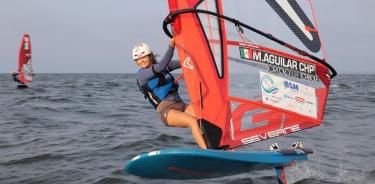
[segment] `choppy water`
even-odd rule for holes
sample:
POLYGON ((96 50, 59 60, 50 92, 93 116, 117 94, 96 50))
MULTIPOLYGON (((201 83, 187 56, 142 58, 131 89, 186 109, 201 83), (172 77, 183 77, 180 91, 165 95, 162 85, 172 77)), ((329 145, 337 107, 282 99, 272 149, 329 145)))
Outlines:
MULTIPOLYGON (((169 128, 163 125, 154 111, 138 91, 133 74, 38 74, 30 88, 17 90, 9 74, 0 74, 0 183, 36 183, 40 184, 67 183, 199 183, 275 183, 274 171, 265 171, 205 180, 191 180, 185 181, 144 179, 124 173, 122 169, 127 160, 141 153, 159 149, 174 147, 197 147, 192 138, 189 129, 169 128)), ((313 148, 315 152, 308 161, 300 163, 295 167, 285 170, 290 183, 307 184, 330 183, 359 183, 366 184, 375 182, 375 75, 340 75, 333 80, 324 122, 322 126, 280 138, 262 142, 242 148, 245 150, 265 150, 270 143, 277 141, 281 147, 286 146, 296 140, 302 140, 305 146, 313 148)))

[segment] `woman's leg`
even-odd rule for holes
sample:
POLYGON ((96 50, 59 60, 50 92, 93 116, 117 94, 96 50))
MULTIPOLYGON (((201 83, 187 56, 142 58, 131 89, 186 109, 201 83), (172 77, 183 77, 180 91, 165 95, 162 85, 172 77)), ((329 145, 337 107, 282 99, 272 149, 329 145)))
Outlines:
POLYGON ((199 128, 196 118, 187 113, 176 110, 170 110, 168 113, 167 118, 167 122, 169 126, 180 127, 190 127, 192 132, 193 137, 201 149, 207 149, 207 147, 204 140, 199 128))
POLYGON ((185 110, 185 113, 187 113, 192 116, 195 117, 197 117, 195 113, 192 105, 191 104, 187 104, 187 106, 185 110))

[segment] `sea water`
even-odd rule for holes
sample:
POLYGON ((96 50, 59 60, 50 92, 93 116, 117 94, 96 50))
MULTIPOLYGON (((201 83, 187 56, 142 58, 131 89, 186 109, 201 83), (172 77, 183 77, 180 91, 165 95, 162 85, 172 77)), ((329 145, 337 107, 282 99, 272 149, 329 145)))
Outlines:
MULTIPOLYGON (((46 184, 71 183, 75 184, 90 183, 94 184, 105 183, 194 183, 198 184, 213 183, 276 183, 274 170, 246 173, 213 179, 180 181, 176 180, 159 180, 142 178, 125 173, 122 168, 128 160, 139 154, 160 149, 177 147, 190 148, 198 148, 192 137, 189 128, 172 128, 164 126, 156 112, 139 91, 135 81, 135 74, 37 74, 28 89, 18 89, 9 74, 0 74, 0 183, 30 183, 46 184)), ((315 152, 308 161, 298 163, 295 167, 287 168, 286 173, 289 183, 304 183, 308 184, 327 183, 359 183, 366 184, 375 183, 375 75, 338 75, 332 82, 327 104, 324 122, 321 126, 286 136, 264 141, 243 147, 237 150, 267 150, 269 144, 276 142, 283 148, 288 147, 295 141, 302 141, 305 147, 312 148, 315 152)), ((183 83, 180 92, 186 101, 187 95, 183 83)), ((237 80, 239 87, 246 87, 239 83, 243 80, 237 80)), ((239 78, 247 76, 239 75, 239 78)))

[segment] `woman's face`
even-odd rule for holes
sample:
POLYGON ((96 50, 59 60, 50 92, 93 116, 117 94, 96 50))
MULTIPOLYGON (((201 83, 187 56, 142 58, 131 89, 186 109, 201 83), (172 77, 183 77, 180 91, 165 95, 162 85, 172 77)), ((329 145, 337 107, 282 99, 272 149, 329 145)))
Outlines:
POLYGON ((151 56, 149 55, 142 57, 136 60, 137 65, 142 68, 148 68, 152 66, 151 56))

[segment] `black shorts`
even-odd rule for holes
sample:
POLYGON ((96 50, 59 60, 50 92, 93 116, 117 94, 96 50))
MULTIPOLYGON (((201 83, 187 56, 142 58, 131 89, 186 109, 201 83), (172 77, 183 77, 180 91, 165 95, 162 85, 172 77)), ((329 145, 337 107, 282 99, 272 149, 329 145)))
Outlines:
POLYGON ((161 120, 168 126, 167 121, 167 116, 170 110, 177 110, 183 112, 186 110, 187 106, 182 100, 165 100, 161 102, 160 103, 157 107, 157 112, 159 112, 161 120))

